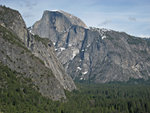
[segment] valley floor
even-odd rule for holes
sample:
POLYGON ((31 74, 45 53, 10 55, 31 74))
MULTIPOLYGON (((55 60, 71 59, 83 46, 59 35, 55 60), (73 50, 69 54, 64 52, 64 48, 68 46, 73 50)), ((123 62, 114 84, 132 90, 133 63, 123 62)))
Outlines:
POLYGON ((42 97, 37 91, 32 88, 34 87, 30 81, 30 80, 23 78, 19 77, 15 78, 17 73, 12 71, 5 66, 4 67, 1 63, 0 66, 0 112, 5 113, 150 113, 150 85, 148 84, 135 84, 127 83, 129 84, 121 83, 99 84, 95 85, 89 84, 91 85, 85 84, 77 84, 78 88, 78 90, 71 92, 73 93, 67 92, 66 93, 68 99, 66 100, 62 100, 62 102, 54 102, 50 100, 45 97, 42 97))

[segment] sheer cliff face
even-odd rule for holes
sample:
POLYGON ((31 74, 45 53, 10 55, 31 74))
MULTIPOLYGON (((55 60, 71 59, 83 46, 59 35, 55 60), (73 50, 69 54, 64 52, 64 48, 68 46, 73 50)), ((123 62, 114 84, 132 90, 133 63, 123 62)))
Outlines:
POLYGON ((48 37, 55 43, 57 43, 58 39, 60 35, 66 33, 64 32, 68 32, 68 31, 72 26, 73 25, 79 25, 83 27, 86 27, 86 25, 78 18, 74 16, 69 14, 62 11, 50 11, 52 12, 48 11, 44 11, 43 18, 42 16, 41 20, 36 22, 37 23, 33 25, 33 27, 32 32, 36 34, 38 34, 42 37, 48 37))
POLYGON ((64 66, 68 73, 74 80, 81 81, 85 81, 98 83, 102 83, 112 81, 126 81, 130 78, 137 78, 135 79, 142 78, 147 79, 150 75, 150 48, 149 41, 141 38, 131 36, 125 33, 118 32, 110 30, 93 28, 87 28, 82 21, 76 21, 78 23, 72 23, 77 18, 69 18, 64 11, 45 11, 41 20, 37 21, 32 27, 31 32, 47 38, 51 39, 55 46, 55 50, 59 59, 64 66))
POLYGON ((1 25, 10 29, 14 31, 25 44, 27 42, 26 38, 27 39, 26 37, 27 35, 27 31, 25 23, 22 17, 18 11, 4 7, 0 6, 0 23, 1 25))
POLYGON ((17 11, 4 7, 0 6, 0 46, 1 44, 0 60, 2 63, 6 65, 13 70, 14 70, 20 73, 25 77, 30 78, 35 85, 39 91, 43 96, 46 96, 54 100, 58 100, 62 98, 66 98, 64 91, 65 90, 71 91, 75 89, 76 89, 76 87, 71 77, 67 75, 63 67, 56 57, 53 45, 49 39, 41 39, 40 37, 32 35, 27 29, 25 24, 21 16, 18 11, 17 11))
POLYGON ((87 31, 87 34, 86 38, 82 44, 83 45, 81 49, 80 50, 80 54, 75 57, 69 64, 68 72, 71 74, 70 70, 73 69, 73 73, 72 77, 76 77, 73 79, 82 80, 91 80, 88 82, 93 82, 100 83, 98 82, 118 81, 126 81, 130 78, 137 78, 135 79, 141 78, 148 79, 149 75, 150 77, 150 72, 149 68, 150 64, 150 61, 148 60, 150 56, 150 47, 149 42, 139 38, 130 36, 125 33, 121 33, 113 31, 109 31, 97 29, 91 29, 87 31), (75 67, 70 67, 73 65, 75 67), (78 73, 79 74, 74 74, 74 73, 78 73), (81 76, 76 76, 76 75, 80 75, 81 76))

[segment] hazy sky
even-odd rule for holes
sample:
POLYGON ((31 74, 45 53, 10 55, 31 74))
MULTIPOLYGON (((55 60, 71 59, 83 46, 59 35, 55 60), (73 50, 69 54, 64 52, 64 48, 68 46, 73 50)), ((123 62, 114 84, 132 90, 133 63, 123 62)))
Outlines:
POLYGON ((44 10, 54 10, 58 9, 59 10, 63 10, 76 16, 80 18, 89 26, 104 28, 113 29, 113 30, 122 31, 126 32, 132 35, 139 36, 150 36, 150 0, 0 0, 0 4, 5 5, 8 7, 19 10, 19 11, 22 15, 27 25, 27 26, 31 26, 34 22, 40 19, 44 10))

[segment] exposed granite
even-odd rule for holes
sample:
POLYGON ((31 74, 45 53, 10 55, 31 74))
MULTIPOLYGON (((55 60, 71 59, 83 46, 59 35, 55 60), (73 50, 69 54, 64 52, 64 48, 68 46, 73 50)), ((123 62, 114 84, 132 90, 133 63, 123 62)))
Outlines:
POLYGON ((6 65, 13 70, 14 70, 22 74, 23 76, 31 78, 36 87, 38 85, 38 89, 41 94, 50 98, 54 100, 59 100, 62 98, 66 98, 64 91, 65 90, 71 91, 75 89, 76 89, 76 87, 71 77, 66 74, 63 67, 59 62, 56 57, 52 43, 50 43, 50 40, 45 39, 41 39, 40 37, 32 35, 28 30, 19 12, 6 7, 0 6, 0 28, 1 32, 0 33, 0 37, 1 41, 0 42, 2 47, 1 48, 0 60, 6 65))
POLYGON ((122 32, 118 32, 111 30, 102 29, 94 28, 88 28, 79 24, 71 23, 72 19, 66 16, 65 12, 52 11, 46 11, 46 15, 44 11, 42 19, 38 21, 32 26, 31 31, 33 33, 43 37, 47 37, 52 40, 53 44, 55 45, 55 49, 58 57, 61 62, 64 66, 69 75, 75 80, 84 82, 85 81, 89 82, 102 83, 112 81, 126 81, 132 78, 138 79, 139 78, 148 79, 150 76, 150 48, 149 43, 147 40, 132 36, 122 32))

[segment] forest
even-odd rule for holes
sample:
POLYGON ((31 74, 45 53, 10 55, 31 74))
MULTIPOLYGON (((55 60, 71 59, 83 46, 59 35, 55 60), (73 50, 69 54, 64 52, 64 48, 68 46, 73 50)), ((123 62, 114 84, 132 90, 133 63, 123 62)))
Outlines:
POLYGON ((125 83, 120 83, 116 82, 104 84, 94 84, 76 83, 78 90, 71 92, 66 91, 67 98, 66 100, 62 99, 61 101, 53 101, 45 97, 41 96, 41 94, 32 87, 34 87, 29 79, 17 76, 16 72, 9 69, 8 67, 4 66, 0 63, 0 113, 150 113, 150 86, 149 81, 145 82, 141 80, 136 81, 131 79, 129 82, 125 83))

